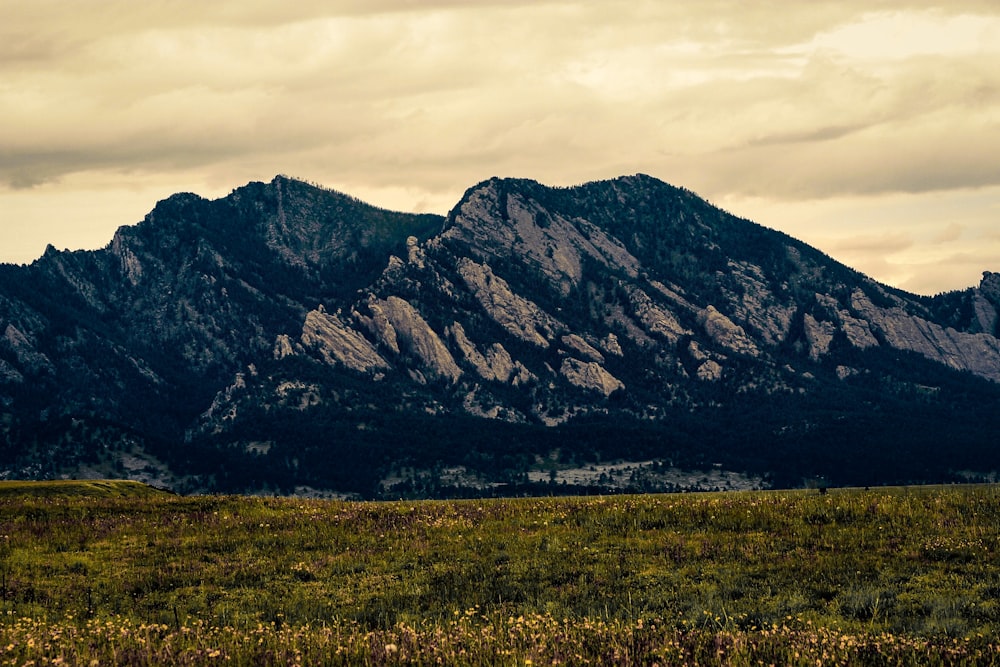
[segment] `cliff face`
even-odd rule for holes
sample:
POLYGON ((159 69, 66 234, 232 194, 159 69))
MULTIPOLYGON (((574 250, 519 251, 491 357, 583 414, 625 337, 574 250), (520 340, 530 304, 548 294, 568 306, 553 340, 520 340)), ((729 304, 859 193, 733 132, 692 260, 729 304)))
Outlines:
MULTIPOLYGON (((470 189, 447 218, 392 213, 286 178, 246 186, 215 202, 181 194, 164 201, 138 226, 121 229, 104 251, 47 254, 29 267, 0 266, 0 396, 7 474, 41 475, 81 465, 113 439, 117 447, 155 449, 175 467, 196 468, 197 447, 217 457, 280 455, 285 476, 335 488, 337 475, 303 471, 301 443, 355 442, 388 427, 387 418, 481 419, 484 428, 501 423, 567 428, 583 420, 626 421, 663 428, 679 415, 769 401, 842 399, 858 410, 877 409, 870 388, 888 386, 904 407, 910 394, 940 396, 949 369, 969 374, 965 398, 994 390, 972 378, 1000 382, 1000 274, 986 273, 979 287, 930 299, 883 287, 796 240, 717 210, 688 192, 642 175, 556 190, 531 181, 491 179, 470 189), (327 430, 314 433, 302 424, 314 417, 327 430)), ((367 464, 383 471, 417 455, 399 441, 367 464)), ((797 412, 769 434, 817 427, 797 412)), ((201 482, 211 488, 220 473, 201 472, 201 482)))
POLYGON ((21 448, 48 447, 37 435, 46 428, 36 422, 40 414, 47 423, 62 418, 95 420, 154 438, 178 439, 235 375, 263 357, 272 356, 278 342, 286 353, 295 353, 290 341, 303 337, 323 349, 355 346, 348 363, 358 370, 380 365, 367 340, 311 313, 326 301, 336 302, 345 294, 351 294, 381 274, 391 253, 402 249, 408 236, 426 238, 441 227, 441 217, 405 215, 379 210, 338 194, 280 177, 267 184, 252 183, 214 202, 186 193, 165 199, 137 226, 121 228, 104 250, 60 253, 51 248, 31 266, 0 266, 0 361, 0 405, 22 430, 7 433, 21 448), (343 332, 336 344, 321 339, 343 332))

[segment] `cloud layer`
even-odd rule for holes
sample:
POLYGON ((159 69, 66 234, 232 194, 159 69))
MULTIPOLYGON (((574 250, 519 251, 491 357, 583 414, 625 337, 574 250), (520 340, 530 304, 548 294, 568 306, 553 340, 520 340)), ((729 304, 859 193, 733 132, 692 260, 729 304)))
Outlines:
POLYGON ((251 179, 267 179, 279 172, 301 176, 395 209, 445 211, 469 185, 494 174, 527 177, 554 184, 569 184, 641 171, 690 188, 736 213, 818 244, 839 259, 904 288, 930 292, 972 285, 984 269, 1000 270, 1000 242, 996 236, 1000 181, 1000 11, 994 2, 743 2, 716 0, 609 2, 280 2, 204 3, 191 0, 81 3, 0 0, 0 260, 29 261, 50 241, 60 247, 96 247, 105 243, 117 225, 136 222, 157 198, 182 189, 216 197, 251 179))

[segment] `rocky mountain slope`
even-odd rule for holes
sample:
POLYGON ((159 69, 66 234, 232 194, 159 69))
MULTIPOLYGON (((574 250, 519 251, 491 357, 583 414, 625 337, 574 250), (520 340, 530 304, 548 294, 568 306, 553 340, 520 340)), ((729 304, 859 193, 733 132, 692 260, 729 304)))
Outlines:
POLYGON ((286 177, 248 185, 217 201, 179 194, 160 203, 141 224, 121 229, 103 251, 67 253, 50 249, 31 266, 0 266, 0 468, 7 477, 108 473, 151 479, 183 489, 347 492, 364 496, 548 492, 563 472, 621 460, 638 462, 629 479, 588 485, 601 488, 673 488, 665 471, 724 470, 770 484, 942 481, 999 469, 995 440, 1000 382, 1000 274, 986 273, 978 288, 923 298, 880 285, 793 238, 715 209, 692 193, 639 174, 562 190, 523 180, 490 179, 469 189, 447 218, 392 213, 286 177))

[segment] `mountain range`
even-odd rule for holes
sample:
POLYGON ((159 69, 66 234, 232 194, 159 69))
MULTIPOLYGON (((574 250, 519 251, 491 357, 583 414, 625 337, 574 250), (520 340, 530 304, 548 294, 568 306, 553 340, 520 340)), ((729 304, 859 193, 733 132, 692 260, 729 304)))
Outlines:
POLYGON ((121 228, 103 250, 67 252, 50 248, 31 265, 0 265, 0 479, 108 476, 142 479, 181 491, 295 493, 372 498, 917 483, 992 479, 1000 468, 1000 274, 985 272, 979 286, 926 298, 882 285, 792 237, 722 211, 690 192, 643 174, 555 189, 529 180, 494 178, 471 187, 447 216, 395 213, 287 176, 248 184, 215 201, 180 193, 160 202, 140 224, 121 228))

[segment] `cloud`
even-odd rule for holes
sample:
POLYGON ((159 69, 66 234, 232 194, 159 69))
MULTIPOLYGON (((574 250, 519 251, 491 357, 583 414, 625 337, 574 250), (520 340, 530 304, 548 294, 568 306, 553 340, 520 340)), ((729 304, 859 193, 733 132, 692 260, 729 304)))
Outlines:
MULTIPOLYGON (((221 3, 192 4, 188 12, 152 2, 136 7, 102 2, 106 11, 84 14, 64 10, 51 27, 45 5, 14 22, 35 38, 9 41, 20 57, 3 58, 4 157, 0 178, 14 186, 32 185, 85 169, 178 169, 270 159, 313 166, 321 150, 379 178, 439 180, 439 165, 476 163, 487 169, 531 167, 541 173, 604 172, 628 162, 691 174, 698 190, 761 192, 787 197, 942 188, 998 182, 1000 163, 993 128, 1000 86, 994 65, 967 51, 937 57, 920 50, 888 70, 872 71, 835 48, 858 30, 877 30, 893 19, 926 33, 928 17, 861 13, 857 6, 785 11, 778 27, 772 17, 785 3, 761 3, 739 10, 734 2, 672 3, 638 2, 628 11, 613 3, 563 4, 437 3, 299 3, 287 10, 268 2, 252 2, 240 13, 221 3)), ((956 18, 950 36, 972 19, 956 18)), ((988 33, 993 23, 985 19, 973 24, 988 33)))
POLYGON ((965 226, 961 224, 952 222, 939 232, 932 237, 931 241, 936 244, 943 244, 959 240, 965 230, 965 226))
POLYGON ((881 257, 891 255, 913 247, 915 241, 906 234, 899 231, 889 231, 872 234, 863 234, 840 239, 826 244, 829 249, 834 252, 875 255, 881 257))

